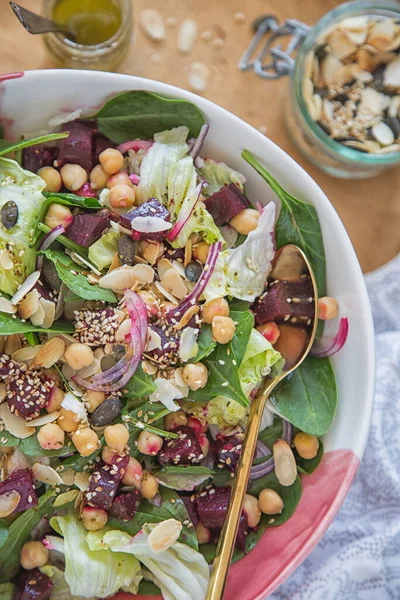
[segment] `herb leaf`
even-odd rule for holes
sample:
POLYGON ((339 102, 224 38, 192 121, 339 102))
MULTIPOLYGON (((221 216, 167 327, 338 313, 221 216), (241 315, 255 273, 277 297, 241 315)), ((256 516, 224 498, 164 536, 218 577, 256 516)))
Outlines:
POLYGON ((97 120, 97 125, 100 132, 116 143, 121 143, 133 139, 151 139, 155 133, 178 126, 185 125, 189 128, 189 136, 196 137, 199 133, 202 125, 206 122, 203 114, 196 105, 185 100, 164 97, 145 91, 128 91, 112 98, 94 115, 88 118, 97 120))
POLYGON ((143 371, 141 364, 140 363, 134 375, 127 384, 122 391, 125 398, 129 399, 146 398, 151 394, 157 389, 155 385, 151 376, 143 371))
POLYGON ((0 156, 6 155, 12 152, 36 145, 69 137, 69 132, 62 132, 60 133, 56 133, 48 134, 26 140, 27 139, 22 139, 16 142, 8 142, 0 138, 0 156))
POLYGON ((96 284, 93 285, 88 282, 87 278, 83 275, 84 269, 78 265, 68 256, 63 252, 51 250, 47 250, 43 254, 53 262, 56 268, 58 275, 64 284, 73 292, 81 298, 88 300, 99 300, 111 303, 117 303, 117 298, 113 291, 108 289, 102 288, 96 284))
POLYGON ((76 195, 72 193, 54 192, 43 192, 42 194, 45 198, 54 202, 68 206, 73 206, 88 209, 100 209, 101 205, 97 199, 93 197, 84 197, 76 195))
POLYGON ((280 185, 270 174, 255 158, 248 150, 243 150, 242 156, 263 178, 270 186, 277 195, 281 201, 281 210, 276 224, 275 231, 276 244, 278 248, 290 243, 297 245, 304 251, 310 261, 317 283, 319 297, 323 297, 326 292, 326 261, 321 229, 317 212, 313 206, 294 197, 283 189, 280 185))
POLYGON ((72 333, 74 329, 73 325, 64 321, 58 321, 53 324, 51 328, 47 329, 34 325, 28 321, 24 322, 17 317, 15 318, 11 315, 4 313, 0 313, 0 336, 23 333, 23 334, 31 332, 52 333, 72 333))
POLYGON ((316 358, 308 356, 302 364, 291 374, 276 387, 271 396, 271 402, 283 417, 299 429, 311 435, 322 436, 330 429, 335 415, 337 404, 337 387, 333 368, 329 358, 316 358))
MULTIPOLYGON (((58 235, 56 241, 72 251, 87 259, 88 255, 88 250, 82 246, 71 240, 63 235, 58 235)), ((37 223, 37 231, 39 235, 41 231, 46 234, 50 232, 52 229, 43 223, 37 223)), ((38 237, 35 237, 36 241, 37 241, 38 237)))
POLYGON ((238 367, 240 366, 244 358, 249 340, 254 324, 254 316, 249 311, 230 311, 230 316, 236 324, 235 334, 232 342, 232 346, 237 362, 238 367))
POLYGON ((193 358, 191 362, 195 363, 201 361, 210 354, 211 354, 217 345, 217 343, 213 340, 212 336, 212 332, 211 325, 203 324, 198 338, 197 342, 199 349, 197 355, 193 358))

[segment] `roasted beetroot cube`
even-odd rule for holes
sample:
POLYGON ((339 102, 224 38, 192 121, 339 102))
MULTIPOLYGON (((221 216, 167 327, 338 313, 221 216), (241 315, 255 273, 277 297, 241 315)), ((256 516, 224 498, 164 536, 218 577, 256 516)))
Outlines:
POLYGON ((104 231, 108 229, 110 225, 110 216, 108 212, 91 214, 87 213, 74 216, 72 223, 68 228, 65 235, 71 240, 84 247, 87 248, 100 238, 104 231))
POLYGON ((147 353, 158 362, 164 364, 173 365, 179 362, 179 355, 178 351, 179 345, 179 339, 178 332, 169 330, 168 329, 169 334, 168 338, 165 333, 167 329, 162 329, 161 325, 152 324, 150 328, 159 335, 161 340, 161 346, 147 353))
POLYGON ((281 323, 287 321, 301 323, 305 323, 310 319, 314 317, 314 302, 312 301, 313 291, 310 279, 303 277, 301 280, 293 282, 283 281, 277 281, 269 284, 266 292, 254 303, 253 307, 256 325, 260 325, 272 321, 281 323))
POLYGON ((196 496, 192 495, 190 496, 181 496, 181 500, 182 500, 188 513, 190 519, 193 524, 194 527, 196 527, 199 521, 199 519, 197 513, 197 500, 196 496))
POLYGON ((33 483, 30 469, 20 469, 15 471, 4 481, 0 483, 0 496, 15 491, 20 494, 20 500, 16 508, 12 514, 16 514, 24 511, 37 505, 37 497, 33 483))
POLYGON ((95 165, 99 163, 99 156, 102 152, 108 148, 114 148, 115 144, 105 136, 97 131, 95 134, 94 148, 94 152, 93 163, 95 165))
POLYGON ((131 520, 137 511, 141 501, 142 496, 140 490, 133 490, 132 492, 121 494, 116 497, 113 502, 108 512, 109 516, 117 518, 124 520, 131 520))
POLYGON ((21 370, 18 374, 13 374, 9 377, 7 385, 7 400, 10 411, 28 421, 40 416, 40 412, 50 401, 55 385, 54 381, 50 380, 42 372, 21 370))
POLYGON ((91 476, 89 486, 89 491, 86 496, 86 501, 89 506, 101 508, 108 511, 112 505, 117 492, 118 487, 123 476, 129 460, 128 456, 121 456, 117 455, 113 460, 111 465, 101 462, 96 466, 91 476))
POLYGON ((31 570, 22 572, 18 577, 18 584, 14 600, 49 600, 53 589, 53 584, 48 576, 41 573, 39 569, 36 568, 31 570))
POLYGON ((2 354, 0 357, 0 378, 5 378, 13 374, 19 375, 21 371, 25 370, 25 365, 18 363, 10 358, 10 356, 6 354, 2 354))
POLYGON ((208 211, 212 216, 217 226, 220 226, 228 223, 232 219, 245 209, 251 207, 249 200, 244 195, 234 183, 228 185, 223 187, 205 200, 205 204, 208 211))
POLYGON ((218 463, 227 467, 227 469, 233 472, 235 471, 241 453, 243 442, 243 437, 234 436, 217 439, 214 443, 214 450, 218 463))
POLYGON ((190 427, 183 426, 172 431, 179 434, 179 438, 169 439, 171 440, 166 439, 162 448, 158 456, 159 463, 164 466, 169 465, 187 465, 199 463, 204 457, 195 433, 190 427))
MULTIPOLYGON (((227 511, 231 492, 231 488, 210 488, 212 489, 202 491, 198 496, 197 503, 197 510, 198 516, 202 524, 209 529, 219 531, 223 526, 227 511)), ((236 543, 244 551, 247 532, 247 517, 243 511, 240 520, 236 543)))
POLYGON ((28 170, 34 173, 38 173, 38 170, 46 166, 53 166, 54 161, 56 160, 59 152, 59 146, 50 146, 43 144, 38 145, 32 146, 23 150, 23 155, 22 162, 24 169, 28 170))
POLYGON ((167 209, 161 204, 156 199, 152 198, 121 217, 121 225, 128 229, 132 229, 134 238, 139 240, 142 239, 146 239, 161 240, 166 238, 170 230, 155 232, 141 232, 135 231, 131 224, 132 219, 139 217, 147 217, 145 218, 157 217, 166 221, 170 222, 170 215, 167 209))
POLYGON ((84 168, 89 175, 93 167, 93 144, 94 128, 91 123, 79 121, 73 121, 63 125, 62 130, 71 132, 69 137, 61 140, 59 145, 58 166, 61 167, 66 164, 78 164, 84 168))

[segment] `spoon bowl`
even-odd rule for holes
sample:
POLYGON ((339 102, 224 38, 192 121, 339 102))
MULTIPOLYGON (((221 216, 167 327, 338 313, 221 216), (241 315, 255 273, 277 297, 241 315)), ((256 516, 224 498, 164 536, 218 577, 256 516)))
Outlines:
POLYGON ((61 25, 52 20, 37 14, 11 1, 9 4, 17 18, 26 30, 31 34, 58 33, 62 33, 66 35, 73 41, 75 40, 75 34, 69 29, 65 25, 61 25))
POLYGON ((252 401, 241 454, 232 488, 229 506, 217 548, 207 592, 206 600, 220 600, 223 594, 237 534, 244 497, 246 493, 261 422, 267 401, 274 388, 300 365, 308 355, 314 342, 318 324, 318 297, 316 280, 311 266, 304 252, 297 246, 288 244, 279 251, 272 271, 273 280, 269 283, 273 286, 276 282, 308 278, 313 292, 309 300, 313 303, 314 311, 314 317, 303 326, 297 322, 296 318, 285 317, 286 324, 282 324, 281 328, 284 332, 284 338, 278 347, 274 345, 281 353, 285 363, 281 371, 274 376, 266 376, 263 381, 257 397, 252 401), (291 343, 291 329, 295 340, 291 343))

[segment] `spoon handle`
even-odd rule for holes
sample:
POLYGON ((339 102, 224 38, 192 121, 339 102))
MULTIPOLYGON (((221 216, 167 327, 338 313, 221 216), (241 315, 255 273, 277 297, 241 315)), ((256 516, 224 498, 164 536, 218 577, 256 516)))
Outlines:
POLYGON ((222 598, 236 538, 244 497, 247 491, 247 487, 262 418, 267 398, 279 381, 280 377, 266 382, 266 386, 251 404, 249 418, 242 450, 236 472, 236 476, 232 488, 230 501, 217 548, 206 596, 206 600, 218 600, 222 598))

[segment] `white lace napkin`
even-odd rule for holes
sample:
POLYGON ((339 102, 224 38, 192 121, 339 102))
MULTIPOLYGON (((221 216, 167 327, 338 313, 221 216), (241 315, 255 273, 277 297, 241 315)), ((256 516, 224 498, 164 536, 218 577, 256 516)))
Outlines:
POLYGON ((268 600, 400 600, 400 254, 394 260, 366 277, 376 331, 377 373, 376 392, 372 427, 366 452, 353 485, 346 500, 329 530, 310 555, 291 577, 270 596, 268 600))

